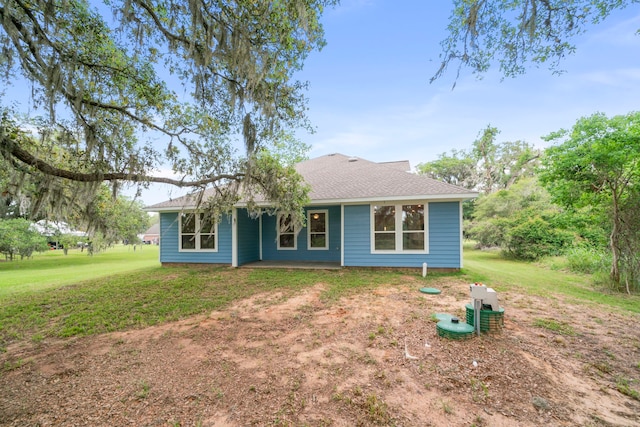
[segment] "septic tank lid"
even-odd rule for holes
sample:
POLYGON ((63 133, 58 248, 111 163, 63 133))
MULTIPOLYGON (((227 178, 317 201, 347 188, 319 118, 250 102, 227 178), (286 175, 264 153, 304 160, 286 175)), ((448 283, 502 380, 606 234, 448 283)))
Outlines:
POLYGON ((441 293, 441 290, 440 290, 436 288, 426 287, 424 287, 420 289, 420 292, 428 294, 436 295, 441 293))

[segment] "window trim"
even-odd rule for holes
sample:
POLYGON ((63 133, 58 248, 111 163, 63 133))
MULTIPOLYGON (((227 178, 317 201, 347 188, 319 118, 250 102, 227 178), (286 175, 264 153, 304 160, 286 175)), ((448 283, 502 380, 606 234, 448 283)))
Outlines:
POLYGON ((290 216, 290 213, 278 212, 276 220, 276 232, 277 250, 289 250, 293 251, 297 250, 298 232, 297 233, 294 226, 291 233, 281 233, 280 224, 281 218, 286 216, 290 216), (293 247, 281 247, 280 241, 281 242, 280 238, 282 234, 293 234, 293 247))
POLYGON ((214 228, 212 232, 201 233, 201 218, 202 212, 187 211, 178 213, 178 251, 186 253, 198 253, 207 252, 211 253, 218 252, 219 248, 218 235, 219 237, 218 228, 218 223, 214 223, 214 228), (195 233, 183 233, 182 223, 184 215, 189 215, 191 214, 195 215, 195 233), (200 248, 201 238, 202 235, 211 235, 213 232, 215 249, 207 249, 209 248, 202 249, 200 248), (195 249, 185 249, 182 247, 183 235, 193 235, 195 240, 195 249))
POLYGON ((307 250, 329 250, 329 213, 328 209, 316 209, 312 210, 307 210, 307 250), (311 220, 312 214, 316 214, 316 213, 325 215, 325 231, 322 233, 312 233, 311 228, 311 220), (325 247, 311 247, 311 234, 325 234, 325 247))
MULTIPOLYGON (((428 202, 422 201, 406 201, 398 202, 382 201, 382 202, 370 204, 370 254, 429 254, 429 214, 428 216, 429 206, 428 202), (403 230, 402 223, 402 207, 410 205, 423 205, 424 209, 424 249, 403 249, 403 238, 405 233, 415 233, 419 230, 403 230), (377 250, 375 247, 375 238, 376 234, 375 225, 375 206, 394 206, 395 211, 394 213, 395 229, 393 232, 395 236, 395 250, 377 250)), ((388 235, 392 232, 386 232, 388 235)))

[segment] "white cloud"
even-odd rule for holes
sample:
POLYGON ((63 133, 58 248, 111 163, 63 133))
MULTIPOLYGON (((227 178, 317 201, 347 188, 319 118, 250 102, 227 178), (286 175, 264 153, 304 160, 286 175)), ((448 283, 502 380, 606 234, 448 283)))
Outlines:
MULTIPOLYGON (((632 10, 633 16, 618 22, 614 25, 607 27, 601 30, 594 29, 589 40, 591 42, 606 44, 619 47, 637 46, 640 45, 640 36, 636 33, 640 28, 640 13, 636 5, 628 8, 632 10)), ((629 9, 620 13, 629 14, 629 9)), ((606 25, 606 20, 600 25, 606 25)))

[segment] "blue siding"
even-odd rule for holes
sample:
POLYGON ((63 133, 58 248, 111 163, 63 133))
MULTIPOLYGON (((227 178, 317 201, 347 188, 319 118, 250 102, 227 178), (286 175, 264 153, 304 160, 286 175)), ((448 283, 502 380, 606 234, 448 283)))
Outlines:
POLYGON ((376 254, 371 252, 371 244, 370 205, 348 205, 344 207, 345 235, 344 266, 421 267, 425 261, 432 268, 460 268, 460 217, 459 202, 433 202, 428 204, 428 220, 429 254, 398 253, 390 254, 376 254))
POLYGON ((315 206, 306 210, 313 210, 324 209, 328 210, 329 224, 329 248, 326 250, 307 250, 307 228, 302 229, 297 237, 297 250, 278 250, 277 245, 276 216, 263 215, 263 225, 262 229, 263 233, 263 260, 278 260, 332 262, 340 262, 340 244, 341 240, 340 233, 340 206, 315 206))
POLYGON ((179 230, 178 213, 160 213, 160 234, 161 238, 160 253, 160 262, 165 263, 217 263, 230 264, 232 260, 231 255, 231 244, 232 240, 231 229, 231 221, 225 217, 218 226, 218 252, 179 252, 179 230))
POLYGON ((237 214, 237 218, 238 226, 237 230, 238 248, 238 265, 245 264, 251 262, 259 261, 260 256, 259 247, 259 220, 250 218, 247 209, 238 209, 237 214))

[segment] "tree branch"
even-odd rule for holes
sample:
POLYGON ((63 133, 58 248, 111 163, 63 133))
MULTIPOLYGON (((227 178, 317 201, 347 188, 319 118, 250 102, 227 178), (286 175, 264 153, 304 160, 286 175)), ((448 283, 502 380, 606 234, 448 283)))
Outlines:
POLYGON ((173 185, 179 187, 193 187, 202 186, 222 180, 240 181, 245 177, 244 173, 214 175, 207 178, 193 181, 180 180, 162 177, 158 177, 142 174, 133 174, 122 172, 101 173, 101 172, 88 173, 76 172, 64 169, 58 168, 38 158, 26 150, 20 147, 16 142, 5 137, 0 142, 0 148, 5 156, 8 156, 36 169, 40 172, 46 175, 53 176, 78 182, 128 181, 133 182, 144 182, 163 183, 173 185))

